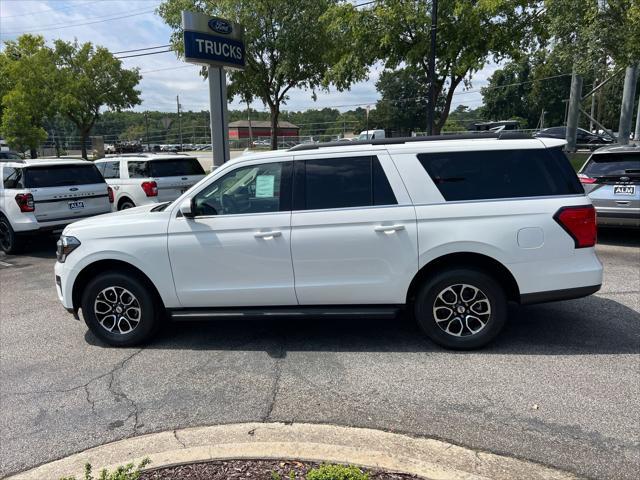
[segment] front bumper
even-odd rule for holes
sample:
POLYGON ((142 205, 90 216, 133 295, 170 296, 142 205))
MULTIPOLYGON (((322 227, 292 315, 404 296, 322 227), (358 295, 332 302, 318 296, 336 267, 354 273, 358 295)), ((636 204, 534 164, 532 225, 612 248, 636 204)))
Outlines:
POLYGON ((69 268, 66 263, 56 262, 54 270, 56 289, 59 301, 60 301, 65 309, 77 316, 73 303, 73 280, 75 276, 73 269, 69 268))

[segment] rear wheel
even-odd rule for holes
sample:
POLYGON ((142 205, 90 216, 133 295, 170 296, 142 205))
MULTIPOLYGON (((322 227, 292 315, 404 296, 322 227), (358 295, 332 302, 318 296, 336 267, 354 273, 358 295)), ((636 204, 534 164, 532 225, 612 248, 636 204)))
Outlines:
POLYGON ((135 207, 135 205, 132 201, 128 199, 125 199, 121 201, 118 206, 118 210, 123 210, 133 208, 135 207))
POLYGON ((504 326, 507 314, 507 300, 503 289, 496 280, 482 271, 460 268, 442 271, 424 283, 417 296, 414 307, 415 315, 420 326, 429 338, 440 345, 452 349, 464 350, 479 348, 487 344, 497 336, 504 326))
POLYGON ((109 345, 121 347, 133 346, 144 342, 151 338, 160 325, 159 315, 161 307, 155 304, 154 297, 149 291, 148 287, 135 276, 114 272, 106 272, 99 275, 89 282, 82 296, 82 311, 85 322, 94 335, 109 345))
POLYGON ((16 234, 7 218, 0 214, 0 249, 7 254, 14 254, 19 252, 22 246, 23 240, 16 234))

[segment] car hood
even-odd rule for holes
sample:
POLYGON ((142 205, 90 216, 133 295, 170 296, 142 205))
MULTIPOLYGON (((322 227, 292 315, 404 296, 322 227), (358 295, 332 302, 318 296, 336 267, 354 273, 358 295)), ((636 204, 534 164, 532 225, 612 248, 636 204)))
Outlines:
POLYGON ((94 238, 142 236, 151 234, 166 233, 169 216, 167 211, 150 212, 159 204, 151 204, 120 211, 96 216, 69 224, 63 231, 63 235, 94 238))

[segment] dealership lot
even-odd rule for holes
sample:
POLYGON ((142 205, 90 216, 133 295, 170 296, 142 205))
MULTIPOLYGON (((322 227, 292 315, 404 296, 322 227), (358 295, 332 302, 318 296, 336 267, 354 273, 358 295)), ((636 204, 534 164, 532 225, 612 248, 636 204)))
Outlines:
POLYGON ((606 269, 603 289, 594 296, 574 301, 512 309, 509 325, 495 344, 479 352, 457 353, 442 350, 424 339, 408 320, 341 320, 306 322, 282 320, 172 324, 153 343, 141 349, 105 348, 59 306, 52 280, 54 241, 40 241, 25 255, 0 258, 0 476, 113 440, 145 433, 199 425, 253 421, 313 422, 363 426, 441 438, 471 447, 526 458, 596 478, 634 478, 639 466, 640 396, 640 244, 633 232, 604 231, 597 249, 606 269))

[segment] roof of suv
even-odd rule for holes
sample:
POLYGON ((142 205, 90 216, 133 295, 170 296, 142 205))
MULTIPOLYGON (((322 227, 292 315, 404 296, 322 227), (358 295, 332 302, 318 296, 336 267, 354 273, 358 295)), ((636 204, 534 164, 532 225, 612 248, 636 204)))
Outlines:
POLYGON ((158 160, 169 160, 192 158, 197 158, 193 156, 181 153, 168 153, 164 152, 160 154, 152 153, 141 153, 123 154, 111 155, 95 161, 98 162, 111 161, 125 159, 129 159, 137 161, 158 160))
POLYGON ((84 165, 94 163, 86 160, 74 158, 59 158, 44 158, 28 159, 14 160, 6 162, 2 162, 2 165, 14 167, 44 166, 71 165, 77 165, 81 164, 84 165))
POLYGON ((598 149, 593 152, 594 155, 601 154, 627 154, 640 153, 640 145, 637 144, 621 145, 614 144, 614 145, 605 146, 598 149))

